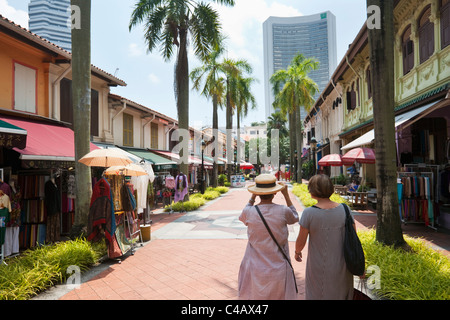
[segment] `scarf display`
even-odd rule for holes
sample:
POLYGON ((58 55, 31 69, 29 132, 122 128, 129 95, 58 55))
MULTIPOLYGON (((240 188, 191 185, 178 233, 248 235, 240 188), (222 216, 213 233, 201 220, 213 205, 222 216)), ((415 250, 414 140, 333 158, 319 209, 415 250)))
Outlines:
POLYGON ((94 186, 91 199, 87 230, 88 240, 93 241, 99 240, 100 231, 103 227, 105 234, 105 236, 109 242, 111 242, 116 228, 116 224, 114 212, 113 197, 110 185, 106 179, 102 178, 94 186))

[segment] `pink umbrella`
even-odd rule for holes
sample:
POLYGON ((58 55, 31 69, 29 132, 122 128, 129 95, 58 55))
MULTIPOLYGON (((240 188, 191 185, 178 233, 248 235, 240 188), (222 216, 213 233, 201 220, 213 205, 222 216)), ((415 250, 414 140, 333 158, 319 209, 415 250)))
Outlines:
POLYGON ((351 164, 356 161, 357 162, 361 163, 374 164, 376 159, 375 158, 375 153, 373 149, 364 147, 360 147, 362 148, 356 148, 349 151, 345 154, 342 158, 344 165, 349 164, 351 164))
POLYGON ((318 161, 318 165, 321 166, 341 166, 343 165, 342 156, 339 154, 328 154, 323 157, 318 161))

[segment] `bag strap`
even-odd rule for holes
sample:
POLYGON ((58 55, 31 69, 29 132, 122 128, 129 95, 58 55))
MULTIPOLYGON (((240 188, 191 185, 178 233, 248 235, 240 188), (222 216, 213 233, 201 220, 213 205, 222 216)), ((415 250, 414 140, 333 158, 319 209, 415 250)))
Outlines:
POLYGON ((267 223, 265 219, 261 213, 260 210, 257 205, 255 207, 259 215, 265 226, 271 237, 276 244, 278 248, 281 252, 283 255, 283 256, 290 266, 292 270, 295 286, 296 292, 297 294, 298 292, 296 280, 296 279, 293 267, 289 259, 284 251, 278 243, 267 223))
POLYGON ((348 222, 352 222, 352 220, 349 208, 345 203, 342 203, 342 204, 344 207, 346 214, 346 223, 348 222))

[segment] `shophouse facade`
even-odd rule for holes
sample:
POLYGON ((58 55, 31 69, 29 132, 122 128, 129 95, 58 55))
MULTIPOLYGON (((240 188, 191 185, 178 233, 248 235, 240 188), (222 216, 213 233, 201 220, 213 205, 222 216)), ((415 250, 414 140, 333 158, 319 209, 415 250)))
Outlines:
MULTIPOLYGON (((430 0, 424 1, 408 0, 397 0, 395 4, 394 14, 395 34, 394 48, 395 76, 395 117, 398 175, 399 180, 407 175, 426 176, 425 172, 432 172, 429 176, 433 190, 432 202, 436 204, 433 209, 436 216, 436 208, 445 213, 450 202, 448 186, 448 169, 450 161, 450 12, 450 0, 430 0), (407 174, 403 171, 412 172, 407 174)), ((364 24, 331 78, 329 83, 305 120, 306 136, 318 128, 320 123, 322 137, 318 143, 325 144, 328 137, 334 150, 339 152, 329 152, 343 154, 353 148, 362 146, 373 147, 376 136, 373 123, 373 109, 367 28, 364 24), (331 127, 329 122, 324 121, 323 110, 336 108, 336 100, 331 96, 339 86, 343 89, 339 98, 343 102, 337 109, 342 114, 336 120, 341 128, 339 139, 332 140, 331 127)), ((368 165, 365 169, 366 181, 375 188, 375 165, 368 165)), ((447 223, 448 217, 441 215, 441 223, 447 223)), ((316 156, 317 161, 326 153, 316 156)))

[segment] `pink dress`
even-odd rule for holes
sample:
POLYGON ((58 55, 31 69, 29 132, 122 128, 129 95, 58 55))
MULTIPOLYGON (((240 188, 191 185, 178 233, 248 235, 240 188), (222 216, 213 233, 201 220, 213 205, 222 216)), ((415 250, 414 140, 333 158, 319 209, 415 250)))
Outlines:
MULTIPOLYGON (((292 270, 268 232, 255 208, 249 204, 244 209, 239 218, 248 228, 247 232, 248 236, 248 243, 245 254, 241 263, 239 272, 238 281, 239 298, 247 300, 292 300, 297 298, 292 270)), ((287 206, 275 204, 258 205, 261 212, 280 246, 284 249, 287 256, 289 257, 288 237, 289 233, 288 229, 288 225, 299 222, 298 214, 294 206, 287 207, 287 206)))

